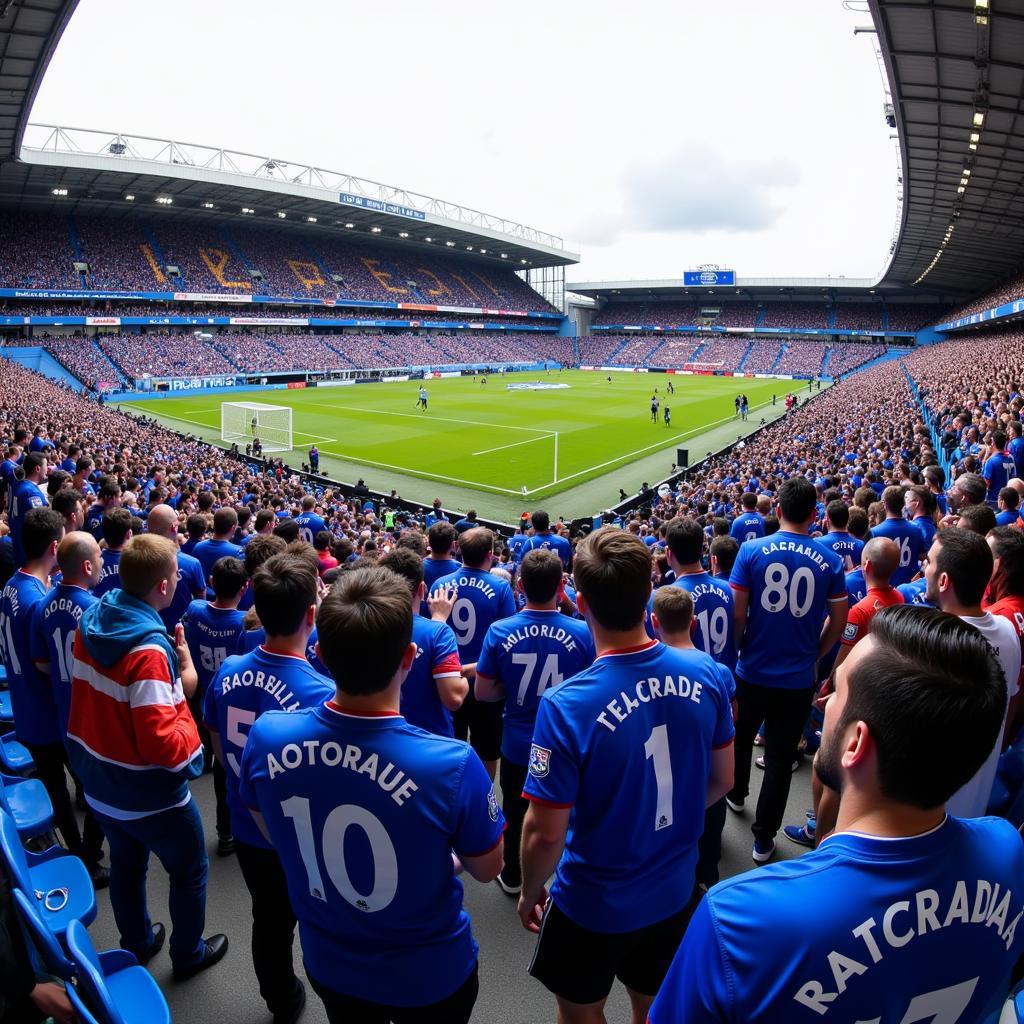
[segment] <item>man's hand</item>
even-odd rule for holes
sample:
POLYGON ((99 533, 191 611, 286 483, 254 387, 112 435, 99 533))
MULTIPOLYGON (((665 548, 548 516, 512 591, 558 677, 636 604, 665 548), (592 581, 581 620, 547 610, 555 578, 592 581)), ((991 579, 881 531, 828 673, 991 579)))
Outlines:
POLYGON ((548 892, 546 887, 542 887, 540 895, 534 904, 525 895, 521 895, 518 902, 517 912, 524 928, 534 934, 539 933, 545 908, 548 900, 548 892))
POLYGON ((45 1018, 52 1018, 60 1024, 70 1024, 78 1019, 63 987, 51 982, 37 983, 30 995, 30 999, 45 1018))
POLYGON ((428 607, 431 614, 431 619, 435 621, 444 622, 448 619, 458 595, 458 589, 455 585, 450 587, 439 589, 430 595, 427 600, 428 607))
POLYGON ((190 652, 185 639, 185 632, 182 624, 178 623, 175 629, 174 643, 179 662, 179 671, 183 689, 186 697, 191 697, 195 692, 198 686, 198 676, 192 661, 190 652))

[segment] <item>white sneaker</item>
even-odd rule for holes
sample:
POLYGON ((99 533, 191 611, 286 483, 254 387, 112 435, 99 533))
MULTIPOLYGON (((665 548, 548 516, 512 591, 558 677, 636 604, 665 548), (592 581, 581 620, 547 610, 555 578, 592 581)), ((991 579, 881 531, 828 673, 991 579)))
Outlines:
POLYGON ((727 796, 726 799, 727 807, 735 813, 742 813, 744 810, 744 801, 735 801, 727 796))
POLYGON ((755 840, 752 850, 752 858, 756 863, 761 864, 766 863, 772 859, 776 851, 776 846, 774 840, 770 840, 767 844, 763 844, 755 840))
POLYGON ((499 886, 506 895, 513 896, 519 896, 523 888, 521 884, 512 885, 505 881, 501 874, 499 874, 496 880, 499 886))

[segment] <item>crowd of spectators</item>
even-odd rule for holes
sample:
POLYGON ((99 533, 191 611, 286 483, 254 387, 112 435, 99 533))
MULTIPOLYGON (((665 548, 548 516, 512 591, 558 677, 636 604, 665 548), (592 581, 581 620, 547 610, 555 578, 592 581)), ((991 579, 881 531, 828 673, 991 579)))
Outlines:
POLYGON ((127 219, 115 221, 98 217, 75 217, 74 222, 78 236, 83 261, 88 264, 89 270, 85 278, 86 287, 97 290, 154 292, 171 290, 166 280, 160 281, 154 269, 158 262, 153 246, 139 222, 127 219))
POLYGON ((827 348, 827 343, 823 341, 790 341, 786 342, 781 356, 774 367, 774 372, 783 374, 806 375, 816 376, 821 373, 823 362, 827 348))
POLYGON ((772 371, 783 347, 782 342, 777 338, 754 338, 748 354, 742 364, 743 372, 760 373, 766 373, 772 371))
POLYGON ((208 341, 186 333, 154 333, 143 335, 110 333, 97 335, 98 344, 103 351, 131 382, 148 375, 191 377, 234 373, 238 368, 208 341))
POLYGON ((882 305, 873 303, 837 302, 835 306, 835 318, 834 327, 838 329, 859 330, 880 330, 882 325, 882 305))
POLYGON ((773 302, 765 305, 763 319, 757 326, 781 328, 810 329, 825 329, 829 327, 831 304, 827 302, 773 302))
POLYGON ((78 288, 82 286, 81 276, 74 268, 75 255, 66 219, 33 214, 10 215, 7 211, 0 219, 0 287, 46 289, 78 288))
POLYGON ((75 377, 92 390, 111 390, 128 382, 124 375, 101 353, 94 339, 79 337, 70 338, 49 338, 45 340, 45 348, 57 361, 75 377))
POLYGON ((1024 298, 1024 271, 1017 271, 1001 284, 990 291, 966 303, 951 309, 946 309, 932 318, 932 323, 947 322, 1005 304, 1016 299, 1024 298))
POLYGON ((599 326, 603 325, 656 326, 693 326, 697 312, 697 302, 666 300, 651 303, 611 301, 594 316, 593 324, 599 326))
POLYGON ((693 333, 684 335, 670 335, 664 338, 661 345, 657 348, 649 361, 658 366, 669 368, 681 368, 687 363, 691 361, 700 344, 699 340, 693 333))
POLYGON ((831 376, 836 377, 855 369, 863 364, 884 354, 888 350, 884 344, 876 342, 843 342, 831 344, 831 354, 825 367, 825 372, 831 376))
MULTIPOLYGON (((736 300, 721 303, 721 310, 719 314, 712 322, 715 326, 720 326, 740 328, 752 328, 757 326, 757 319, 762 307, 758 302, 736 300)), ((702 303, 702 306, 712 306, 712 302, 702 303)))
POLYGON ((916 304, 912 303, 891 304, 887 305, 888 329, 892 331, 916 331, 929 324, 947 319, 952 315, 947 307, 931 303, 916 304))
POLYGON ((751 339, 746 336, 741 337, 715 336, 705 341, 689 358, 695 364, 705 364, 709 367, 726 371, 735 371, 742 362, 751 344, 751 339))

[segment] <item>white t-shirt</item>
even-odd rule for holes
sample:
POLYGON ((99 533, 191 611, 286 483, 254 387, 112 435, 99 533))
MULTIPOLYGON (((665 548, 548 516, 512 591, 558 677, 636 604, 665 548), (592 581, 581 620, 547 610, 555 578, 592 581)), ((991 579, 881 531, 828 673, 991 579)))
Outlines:
MULTIPOLYGON (((1008 695, 1007 703, 1018 691, 1018 682, 1021 666, 1021 644, 1014 627, 1008 619, 986 612, 981 617, 961 616, 962 620, 978 629, 994 648, 1006 679, 1008 695)), ((947 801, 946 809, 949 814, 967 818, 985 816, 996 773, 1003 733, 1001 728, 991 753, 974 777, 947 801)))

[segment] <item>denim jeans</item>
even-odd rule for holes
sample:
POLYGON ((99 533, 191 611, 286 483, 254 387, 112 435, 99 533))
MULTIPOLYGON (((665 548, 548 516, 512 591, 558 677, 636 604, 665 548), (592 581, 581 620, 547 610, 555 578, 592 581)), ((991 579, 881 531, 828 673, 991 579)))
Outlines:
POLYGON ((181 968, 191 966, 203 958, 204 946, 206 887, 208 863, 202 819, 193 799, 187 805, 134 820, 121 820, 97 814, 107 838, 110 854, 110 899, 122 947, 141 957, 145 956, 153 941, 153 932, 146 899, 146 878, 150 853, 155 854, 169 875, 169 907, 171 922, 169 949, 172 965, 181 968))

